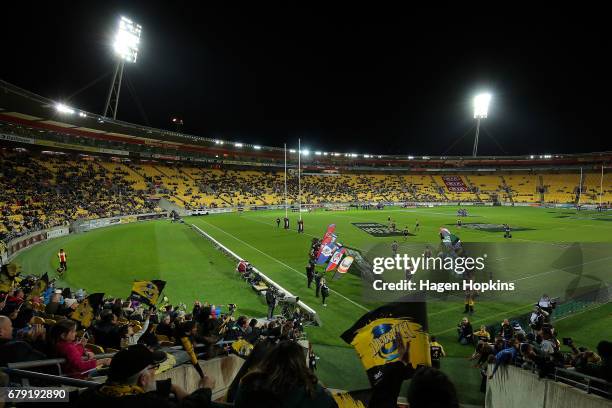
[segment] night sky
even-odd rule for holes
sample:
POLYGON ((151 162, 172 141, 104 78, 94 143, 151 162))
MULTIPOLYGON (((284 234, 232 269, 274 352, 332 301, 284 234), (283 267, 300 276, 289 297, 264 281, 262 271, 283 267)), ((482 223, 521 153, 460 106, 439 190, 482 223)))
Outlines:
POLYGON ((201 7, 201 2, 42 1, 21 3, 18 9, 3 9, 1 78, 36 93, 91 112, 102 113, 114 63, 110 46, 119 16, 124 14, 143 26, 142 48, 137 63, 126 68, 118 119, 172 130, 171 116, 182 117, 186 133, 263 145, 297 144, 298 136, 309 149, 361 153, 455 155, 471 154, 475 126, 470 99, 481 89, 493 94, 492 106, 481 130, 480 154, 566 153, 611 150, 609 125, 612 91, 611 37, 604 12, 593 9, 590 15, 580 16, 575 10, 559 11, 525 9, 516 15, 507 10, 476 12, 476 4, 458 9, 346 8, 242 8, 201 7), (92 87, 81 89, 100 78, 92 87))

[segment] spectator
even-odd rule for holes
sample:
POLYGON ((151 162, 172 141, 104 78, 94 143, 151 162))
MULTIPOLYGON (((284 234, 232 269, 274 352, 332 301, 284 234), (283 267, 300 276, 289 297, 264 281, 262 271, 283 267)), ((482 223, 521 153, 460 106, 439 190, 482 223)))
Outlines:
POLYGON ((455 387, 448 377, 443 373, 435 368, 423 367, 415 372, 408 389, 407 398, 410 408, 459 408, 458 396, 455 387))
POLYGON ((239 385, 243 377, 251 370, 258 366, 266 357, 273 345, 270 341, 265 340, 257 343, 234 378, 227 392, 227 402, 232 404, 235 400, 239 385))
POLYGON ((491 339, 490 333, 488 332, 486 327, 485 325, 481 325, 479 331, 474 332, 474 334, 475 340, 485 342, 489 342, 491 339))
POLYGON ((612 342, 606 341, 601 341, 597 346, 597 352, 600 358, 600 361, 596 363, 592 363, 585 359, 585 360, 581 365, 576 367, 577 371, 589 375, 600 378, 612 383, 612 342))
POLYGON ((504 364, 504 365, 514 361, 517 355, 520 344, 518 341, 514 341, 512 345, 504 349, 496 354, 495 359, 495 363, 494 368, 492 372, 489 376, 489 379, 492 379, 494 375, 497 371, 500 365, 504 364))
POLYGON ((92 352, 86 352, 84 348, 87 339, 84 337, 78 341, 76 339, 76 332, 77 326, 76 322, 69 319, 65 319, 56 323, 50 330, 48 341, 48 349, 55 357, 67 359, 63 366, 63 372, 70 376, 77 377, 85 377, 96 368, 98 363, 105 365, 110 365, 110 359, 103 359, 96 361, 92 352))
POLYGON ((112 407, 116 408, 153 407, 198 407, 205 408, 210 406, 214 382, 208 376, 202 379, 197 390, 189 394, 179 386, 167 382, 155 382, 155 371, 166 358, 166 354, 162 352, 152 352, 142 345, 134 345, 116 354, 111 363, 107 380, 104 384, 86 391, 79 397, 77 406, 85 408, 103 408, 112 407), (170 393, 175 394, 178 404, 174 403, 170 398, 170 393))
POLYGON ((272 348, 263 361, 243 378, 238 389, 235 404, 235 408, 248 407, 285 407, 289 408, 314 407, 335 407, 336 403, 328 392, 318 384, 317 378, 306 366, 304 351, 301 346, 294 342, 285 341, 278 344, 272 348))
POLYGON ((118 320, 116 315, 109 309, 104 309, 100 315, 100 320, 95 324, 93 326, 92 330, 94 335, 95 343, 101 347, 108 348, 120 349, 122 338, 126 337, 128 332, 127 326, 122 326, 118 325, 118 320))
POLYGON ((503 321, 500 329, 499 336, 503 338, 506 342, 509 342, 512 338, 514 334, 513 329, 508 319, 504 319, 504 321, 503 321))
POLYGON ((162 320, 157 326, 155 331, 157 334, 167 336, 168 338, 172 338, 174 332, 174 328, 172 323, 171 322, 171 317, 169 314, 165 314, 162 319, 162 320))
POLYGON ((382 367, 381 371, 377 377, 374 384, 369 404, 370 407, 385 408, 397 408, 397 399, 399 395, 402 383, 413 376, 414 370, 410 362, 409 348, 410 343, 405 344, 401 336, 397 334, 395 340, 398 345, 397 352, 399 357, 398 361, 386 364, 382 367))
POLYGON ((522 328, 518 321, 514 321, 510 324, 512 325, 512 329, 514 336, 523 336, 523 339, 526 334, 524 330, 522 328))
MULTIPOLYGON (((13 339, 13 329, 11 320, 5 316, 0 316, 0 366, 6 366, 8 363, 41 360, 46 358, 45 354, 36 350, 27 342, 13 339)), ((41 330, 41 328, 37 328, 33 334, 36 334, 36 331, 41 330)), ((44 336, 44 328, 42 332, 44 336)))

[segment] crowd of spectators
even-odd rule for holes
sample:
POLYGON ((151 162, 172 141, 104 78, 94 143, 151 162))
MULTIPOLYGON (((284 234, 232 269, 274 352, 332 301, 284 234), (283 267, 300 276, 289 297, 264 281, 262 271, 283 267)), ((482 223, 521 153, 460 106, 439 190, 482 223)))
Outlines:
POLYGON ((96 218, 152 212, 157 205, 146 199, 146 194, 133 189, 132 184, 122 174, 111 172, 94 161, 75 158, 67 155, 34 155, 30 153, 10 151, 1 149, 0 156, 0 240, 7 242, 10 238, 33 231, 58 226, 67 225, 79 218, 96 218))
POLYGON ((500 367, 510 364, 533 370, 542 378, 554 374, 555 368, 561 368, 596 377, 608 382, 612 382, 612 342, 606 341, 599 342, 595 351, 584 347, 577 347, 571 338, 562 338, 553 325, 552 316, 556 303, 544 294, 529 317, 529 327, 523 328, 518 321, 503 320, 500 325, 489 328, 483 325, 475 333, 467 317, 458 326, 458 340, 461 344, 476 347, 470 359, 475 362, 473 367, 481 369, 481 391, 485 392, 487 379, 492 379, 500 367), (488 365, 493 363, 493 370, 488 374, 488 365), (562 346, 568 347, 570 351, 563 351, 562 346))

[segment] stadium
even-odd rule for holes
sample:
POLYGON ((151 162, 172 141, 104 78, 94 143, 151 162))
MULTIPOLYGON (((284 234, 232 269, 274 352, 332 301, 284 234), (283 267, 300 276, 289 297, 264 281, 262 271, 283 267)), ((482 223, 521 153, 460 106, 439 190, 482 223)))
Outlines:
MULTIPOLYGON (((134 398, 155 386, 146 370, 153 366, 157 380, 172 380, 174 398, 207 406, 391 406, 538 407, 610 407, 612 317, 610 260, 612 253, 612 152, 571 153, 478 154, 479 133, 496 95, 476 96, 474 106, 475 137, 471 155, 396 153, 364 153, 323 138, 295 137, 269 146, 247 136, 237 139, 183 131, 181 118, 172 117, 173 130, 117 119, 122 76, 129 76, 138 52, 138 40, 121 44, 104 111, 99 114, 0 79, 0 249, 2 308, 0 356, 7 404, 21 390, 52 389, 77 406, 116 403, 112 398, 134 398), (265 375, 277 374, 296 346, 303 361, 296 365, 316 381, 301 396, 303 383, 281 378, 283 387, 298 387, 290 393, 268 390, 265 375), (440 390, 440 401, 427 406, 418 390, 440 390), (138 355, 149 362, 132 369, 125 361, 138 365, 138 355), (483 268, 469 269, 470 256, 483 268), (132 393, 120 389, 129 379, 132 393)), ((117 38, 145 38, 148 29, 122 17, 117 38)))

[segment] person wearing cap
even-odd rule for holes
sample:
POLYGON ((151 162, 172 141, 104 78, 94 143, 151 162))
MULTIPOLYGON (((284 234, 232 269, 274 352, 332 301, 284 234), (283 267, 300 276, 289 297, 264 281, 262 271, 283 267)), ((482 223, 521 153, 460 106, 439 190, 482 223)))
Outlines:
POLYGON ((77 406, 90 408, 103 407, 111 407, 115 408, 126 407, 132 408, 141 407, 209 407, 211 403, 212 390, 215 381, 206 376, 200 381, 198 389, 189 395, 184 389, 167 381, 155 382, 155 371, 166 358, 166 354, 160 351, 152 352, 145 345, 138 344, 129 347, 117 353, 112 360, 106 382, 97 387, 86 390, 78 397, 77 406), (175 395, 176 401, 170 398, 171 393, 175 395))

